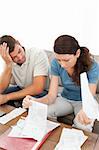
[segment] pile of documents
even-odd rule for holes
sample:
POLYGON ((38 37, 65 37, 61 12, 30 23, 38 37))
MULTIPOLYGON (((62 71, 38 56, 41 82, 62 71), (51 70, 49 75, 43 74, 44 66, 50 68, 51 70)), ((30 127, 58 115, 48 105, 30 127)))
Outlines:
MULTIPOLYGON (((4 149, 17 150, 38 150, 40 146, 44 143, 47 138, 51 133, 53 129, 54 129, 60 125, 61 124, 50 121, 47 120, 47 107, 49 107, 45 104, 40 103, 33 101, 31 106, 29 108, 28 116, 25 118, 20 119, 15 126, 12 127, 12 129, 8 130, 3 134, 0 137, 0 147, 4 149)), ((15 114, 19 115, 17 114, 20 114, 15 112, 17 110, 10 112, 10 120, 11 118, 12 113, 13 114, 15 118, 15 114)), ((23 110, 23 109, 21 109, 21 112, 22 114, 23 110)), ((2 123, 4 123, 4 117, 2 123)), ((19 112, 20 112, 20 111, 18 108, 19 112)))
POLYGON ((9 135, 10 137, 27 138, 32 138, 38 141, 41 141, 44 136, 49 132, 52 131, 52 130, 60 125, 59 123, 55 123, 51 121, 48 121, 47 118, 47 105, 33 101, 32 103, 32 107, 31 105, 29 109, 28 116, 24 119, 26 120, 22 119, 21 119, 18 121, 16 126, 13 126, 13 127, 9 135))
POLYGON ((75 129, 73 129, 63 128, 61 135, 60 140, 55 149, 56 150, 81 150, 81 145, 85 142, 88 137, 84 135, 83 131, 75 129))

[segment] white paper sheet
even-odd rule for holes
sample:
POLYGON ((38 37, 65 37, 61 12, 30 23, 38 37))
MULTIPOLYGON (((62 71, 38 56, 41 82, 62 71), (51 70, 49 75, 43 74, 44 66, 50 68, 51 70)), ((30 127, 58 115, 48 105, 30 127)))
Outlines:
POLYGON ((92 95, 89 88, 88 83, 87 74, 86 73, 82 73, 81 76, 81 87, 82 101, 83 109, 85 113, 86 113, 89 118, 93 119, 97 119, 99 122, 99 105, 95 99, 92 95))
POLYGON ((55 150, 63 150, 61 149, 65 150, 63 149, 70 150, 81 150, 81 146, 85 141, 88 137, 83 134, 83 131, 75 129, 71 129, 63 128, 61 135, 60 140, 56 147, 55 146, 55 150))
POLYGON ((2 124, 6 124, 6 123, 20 115, 26 111, 26 109, 24 109, 20 107, 21 108, 16 108, 4 116, 2 117, 0 117, 0 123, 2 124))
POLYGON ((58 125, 59 127, 59 123, 55 123, 47 120, 47 105, 45 104, 39 103, 34 101, 32 104, 33 105, 29 108, 29 112, 28 115, 25 120, 19 120, 16 126, 14 127, 13 128, 9 135, 9 136, 14 137, 23 137, 32 138, 38 141, 41 141, 44 136, 50 131, 57 127, 58 125))
POLYGON ((24 127, 22 133, 23 135, 27 135, 31 136, 35 139, 39 141, 39 139, 40 141, 45 134, 46 128, 47 123, 46 125, 47 117, 47 107, 49 107, 45 104, 33 101, 32 104, 32 106, 30 106, 27 118, 26 118, 24 127))
MULTIPOLYGON (((12 127, 12 129, 8 136, 12 137, 23 138, 33 138, 34 139, 33 135, 29 135, 28 133, 28 135, 24 135, 23 133, 23 129, 25 124, 25 120, 21 119, 17 122, 17 125, 12 127)), ((47 120, 47 124, 46 128, 47 126, 45 133, 45 135, 44 136, 51 131, 61 125, 59 124, 61 123, 58 123, 47 120)))

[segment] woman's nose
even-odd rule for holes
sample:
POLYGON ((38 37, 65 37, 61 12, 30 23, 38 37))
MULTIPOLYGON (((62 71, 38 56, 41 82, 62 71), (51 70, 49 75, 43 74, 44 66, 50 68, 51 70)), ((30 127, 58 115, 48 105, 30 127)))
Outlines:
POLYGON ((65 63, 64 65, 64 62, 60 62, 62 68, 63 66, 64 68, 65 63))
POLYGON ((60 64, 63 65, 64 65, 64 61, 60 61, 60 64))

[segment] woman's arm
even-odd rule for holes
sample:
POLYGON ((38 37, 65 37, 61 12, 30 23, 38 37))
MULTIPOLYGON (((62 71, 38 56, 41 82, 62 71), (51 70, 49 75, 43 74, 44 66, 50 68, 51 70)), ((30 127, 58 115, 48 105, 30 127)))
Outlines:
POLYGON ((90 91, 94 97, 96 94, 97 84, 94 84, 90 83, 89 86, 90 91))

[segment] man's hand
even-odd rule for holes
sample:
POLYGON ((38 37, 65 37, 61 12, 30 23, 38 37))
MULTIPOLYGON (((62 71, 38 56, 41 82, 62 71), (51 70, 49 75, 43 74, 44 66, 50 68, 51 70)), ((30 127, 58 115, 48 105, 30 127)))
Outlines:
POLYGON ((89 118, 88 118, 84 111, 81 109, 77 114, 75 118, 77 120, 81 123, 85 125, 89 124, 93 121, 89 118))
POLYGON ((0 94, 0 105, 1 105, 7 102, 8 100, 7 99, 7 95, 0 94))
POLYGON ((22 106, 24 107, 22 108, 30 108, 28 107, 32 105, 32 103, 31 101, 34 99, 36 99, 30 96, 26 96, 23 100, 22 106))
POLYGON ((6 65, 8 65, 12 64, 12 59, 9 54, 9 47, 7 47, 7 43, 2 43, 4 44, 0 45, 0 54, 4 61, 5 61, 6 65))

